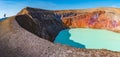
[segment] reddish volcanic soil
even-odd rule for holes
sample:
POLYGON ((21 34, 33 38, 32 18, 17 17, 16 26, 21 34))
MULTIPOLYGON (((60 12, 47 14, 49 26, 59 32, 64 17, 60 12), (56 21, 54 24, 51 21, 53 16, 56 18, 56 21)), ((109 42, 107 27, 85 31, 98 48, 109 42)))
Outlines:
POLYGON ((120 16, 120 9, 116 8, 98 8, 92 9, 74 10, 59 10, 55 11, 39 9, 34 8, 26 7, 15 16, 11 17, 8 17, 6 20, 0 21, 0 57, 120 57, 120 52, 115 52, 103 49, 85 49, 75 48, 68 46, 57 44, 52 43, 57 35, 60 31, 69 28, 78 28, 82 27, 87 28, 108 29, 114 31, 120 31, 120 20, 119 22, 120 16))
POLYGON ((79 10, 67 10, 59 11, 55 11, 56 13, 62 15, 61 20, 62 18, 63 23, 67 26, 71 28, 89 28, 102 29, 106 29, 119 32, 120 30, 120 9, 116 8, 94 8, 96 9, 91 9, 87 10, 89 9, 79 10))

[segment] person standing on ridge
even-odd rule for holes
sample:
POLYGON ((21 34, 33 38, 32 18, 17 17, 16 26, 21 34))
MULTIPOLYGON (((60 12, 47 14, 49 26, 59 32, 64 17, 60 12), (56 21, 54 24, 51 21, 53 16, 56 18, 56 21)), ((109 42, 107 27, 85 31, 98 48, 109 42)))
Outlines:
POLYGON ((6 18, 6 14, 4 14, 4 18, 6 18))

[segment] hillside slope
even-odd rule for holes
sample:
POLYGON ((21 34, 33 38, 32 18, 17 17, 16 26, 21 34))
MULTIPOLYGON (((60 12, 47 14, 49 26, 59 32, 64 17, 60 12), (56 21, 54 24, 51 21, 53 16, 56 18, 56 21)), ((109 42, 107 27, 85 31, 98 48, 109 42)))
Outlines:
POLYGON ((15 19, 15 17, 11 17, 1 22, 0 23, 0 57, 91 57, 89 56, 94 57, 111 57, 109 56, 114 57, 120 57, 120 53, 116 52, 114 52, 106 50, 101 50, 85 49, 79 49, 70 47, 57 44, 54 44, 48 41, 41 38, 40 38, 24 29, 20 26, 18 24, 15 19))
POLYGON ((58 14, 62 15, 62 18, 61 18, 63 22, 67 27, 74 28, 82 28, 80 27, 85 28, 89 28, 102 29, 106 29, 114 31, 120 32, 120 9, 118 8, 92 8, 94 9, 89 9, 75 10, 69 10, 55 11, 56 14, 58 14))
POLYGON ((49 57, 47 56, 56 57, 59 53, 61 54, 60 52, 56 53, 53 53, 57 50, 61 50, 60 49, 55 47, 54 44, 53 44, 46 40, 44 40, 41 38, 40 38, 37 36, 27 31, 20 26, 18 24, 15 19, 15 17, 11 17, 1 22, 0 23, 0 57, 49 57), (47 54, 47 55, 44 54, 48 53, 47 54), (56 55, 53 55, 54 54, 56 55))
POLYGON ((37 35, 42 38, 46 39, 50 41, 54 41, 55 38, 60 31, 65 29, 72 28, 90 28, 101 29, 105 29, 117 32, 120 32, 120 9, 118 8, 96 8, 90 9, 74 10, 47 10, 34 8, 28 7, 27 7, 23 9, 17 14, 16 19, 18 21, 19 25, 20 25, 27 30, 37 35))
POLYGON ((56 17, 52 11, 51 11, 39 9, 29 8, 31 7, 28 7, 24 8, 21 12, 20 11, 16 17, 16 19, 21 26, 31 32, 37 35, 42 38, 46 39, 50 41, 54 41, 54 39, 59 32, 64 29, 68 27, 64 26, 64 25, 60 19, 60 17, 58 20, 57 15, 56 17))
MULTIPOLYGON (((44 33, 47 33, 45 32, 50 30, 48 28, 49 26, 54 29, 49 31, 52 31, 54 31, 56 34, 59 33, 60 30, 68 28, 66 25, 65 27, 63 23, 57 23, 62 21, 55 20, 57 19, 56 17, 56 19, 51 21, 50 19, 49 21, 50 16, 47 20, 46 19, 44 20, 45 16, 42 20, 41 17, 40 15, 40 17, 40 21, 38 21, 39 19, 35 18, 34 19, 31 15, 27 14, 24 11, 24 14, 20 13, 16 16, 10 17, 2 21, 0 21, 0 57, 120 57, 120 53, 119 52, 115 52, 102 49, 98 50, 92 49, 83 49, 73 48, 68 46, 64 46, 59 44, 54 44, 51 42, 49 42, 52 41, 48 39, 51 39, 53 37, 43 38, 41 38, 41 33, 43 37, 47 35, 51 36, 55 34, 53 34, 52 34, 53 32, 51 32, 51 34, 52 35, 47 34, 43 34, 44 33), (45 31, 39 29, 43 28, 44 27, 45 29, 45 31), (35 31, 40 33, 39 34, 35 33, 35 31), (56 28, 57 25, 57 28, 61 28, 58 30, 56 28), (47 21, 48 24, 45 24, 46 22, 47 21), (34 30, 32 32, 32 29, 36 29, 34 30), (36 21, 34 20, 38 20, 37 21, 36 21), (40 24, 40 28, 39 26, 40 24), (54 26, 55 24, 55 28, 54 26), (48 42, 47 40, 48 40, 49 40, 48 42), (49 22, 51 23, 48 23, 49 22), (36 30, 37 29, 39 30, 36 30)), ((35 15, 37 13, 36 11, 35 15)), ((38 14, 37 18, 38 17, 39 16, 38 14)), ((53 36, 55 37, 57 35, 53 36)), ((40 14, 42 14, 41 12, 40 14)), ((48 33, 50 32, 46 32, 48 33)), ((53 40, 55 38, 52 39, 53 40)), ((34 17, 34 14, 33 15, 34 17)))

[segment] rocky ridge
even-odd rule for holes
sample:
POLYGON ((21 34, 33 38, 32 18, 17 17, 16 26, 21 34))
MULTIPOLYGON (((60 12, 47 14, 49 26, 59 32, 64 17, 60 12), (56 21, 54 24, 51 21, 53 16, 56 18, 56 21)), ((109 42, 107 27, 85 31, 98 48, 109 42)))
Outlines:
POLYGON ((55 38, 58 33, 62 30, 72 28, 88 28, 101 29, 105 29, 117 32, 120 32, 120 14, 119 10, 120 10, 119 8, 97 8, 91 9, 75 10, 55 10, 57 11, 49 10, 39 9, 35 8, 28 7, 24 8, 22 11, 21 10, 18 14, 16 18, 16 19, 21 26, 31 32, 37 35, 42 38, 46 39, 50 41, 54 41, 55 38))
MULTIPOLYGON (((66 25, 70 22, 67 23, 63 20, 65 19, 68 17, 72 17, 76 16, 75 12, 77 13, 86 11, 85 9, 84 11, 78 10, 67 10, 55 11, 39 9, 27 7, 28 8, 25 8, 15 16, 7 18, 9 19, 5 19, 5 20, 0 22, 0 53, 0 57, 120 57, 120 53, 119 52, 115 52, 103 49, 85 49, 75 48, 58 44, 54 44, 51 42, 49 41, 54 41, 55 37, 59 32, 61 30, 69 28, 74 28, 74 26, 68 25, 66 25), (49 29, 51 30, 48 30, 49 29)), ((104 13, 104 11, 101 13, 101 10, 99 14, 102 14, 104 13)), ((91 18, 89 17, 90 18, 85 18, 87 19, 91 18)), ((69 19, 69 18, 67 19, 68 21, 69 19)), ((117 13, 119 16, 118 12, 117 13)), ((107 28, 102 28, 105 29, 107 28)), ((79 21, 79 18, 78 19, 79 21)))
POLYGON ((56 15, 55 17, 55 14, 51 11, 40 9, 36 9, 28 7, 24 8, 21 12, 20 11, 16 17, 16 19, 21 26, 27 30, 39 36, 40 37, 50 41, 54 41, 54 39, 60 31, 67 28, 62 22, 59 18, 58 19, 56 15))
POLYGON ((72 28, 91 28, 100 29, 104 29, 111 30, 116 32, 120 32, 120 9, 118 8, 93 8, 95 9, 90 9, 76 10, 70 10, 56 11, 55 12, 62 15, 62 18, 61 18, 63 22, 67 27, 72 28))

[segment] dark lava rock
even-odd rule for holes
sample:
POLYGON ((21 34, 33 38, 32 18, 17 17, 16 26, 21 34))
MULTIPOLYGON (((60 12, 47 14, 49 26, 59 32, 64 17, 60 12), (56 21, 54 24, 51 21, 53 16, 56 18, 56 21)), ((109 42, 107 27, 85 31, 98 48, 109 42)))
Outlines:
POLYGON ((17 22, 24 28, 29 31, 39 36, 40 37, 50 41, 54 41, 55 38, 60 31, 67 28, 65 25, 64 27, 64 25, 60 19, 56 17, 56 16, 53 11, 44 10, 40 9, 30 8, 31 7, 28 7, 24 8, 21 12, 20 11, 16 17, 17 22))
MULTIPOLYGON (((61 23, 59 19, 58 20, 56 19, 48 19, 52 17, 48 17, 49 15, 49 13, 46 13, 47 15, 48 14, 46 19, 42 18, 43 17, 38 18, 38 16, 34 16, 33 11, 34 11, 39 10, 39 9, 32 9, 33 14, 34 18, 29 14, 24 14, 28 12, 26 10, 22 10, 25 11, 21 13, 16 16, 10 17, 0 22, 0 57, 120 57, 120 53, 119 52, 115 52, 103 49, 83 49, 75 48, 63 45, 58 44, 54 44, 51 42, 49 41, 53 41, 54 38, 51 38, 54 36, 55 38, 55 36, 58 32, 59 31, 66 28, 66 26, 63 26, 65 25, 61 23), (42 37, 47 37, 45 38, 40 38, 42 37), (62 29, 57 29, 59 28, 61 28, 62 29), (55 24, 55 28, 54 26, 55 24), (57 25, 57 28, 56 27, 57 25), (48 30, 49 29, 51 30, 48 30), (51 31, 53 32, 50 32, 51 31)), ((62 15, 56 15, 58 17, 62 15)), ((47 10, 44 10, 40 9, 40 10, 45 11, 47 10)), ((44 13, 43 13, 40 14, 46 14, 44 13)), ((70 16, 69 14, 68 16, 70 16)))

